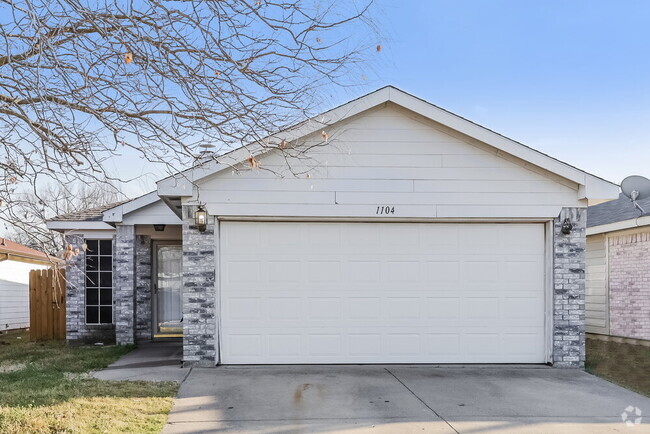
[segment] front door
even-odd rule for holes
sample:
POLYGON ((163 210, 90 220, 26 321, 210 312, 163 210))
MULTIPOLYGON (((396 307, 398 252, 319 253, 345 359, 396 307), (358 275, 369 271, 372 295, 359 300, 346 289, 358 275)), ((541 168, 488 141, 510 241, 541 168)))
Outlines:
POLYGON ((155 250, 154 315, 154 338, 161 338, 182 337, 182 301, 181 282, 182 248, 181 244, 156 244, 155 250))

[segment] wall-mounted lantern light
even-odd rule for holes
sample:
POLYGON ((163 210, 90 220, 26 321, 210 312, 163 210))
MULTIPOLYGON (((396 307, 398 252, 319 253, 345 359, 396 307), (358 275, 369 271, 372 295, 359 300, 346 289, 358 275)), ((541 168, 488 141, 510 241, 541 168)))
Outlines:
POLYGON ((155 231, 156 231, 160 232, 165 230, 166 225, 164 224, 154 224, 153 226, 155 231))
POLYGON ((203 207, 202 205, 199 205, 197 210, 196 210, 194 215, 195 221, 197 228, 200 232, 204 232, 206 230, 207 224, 207 216, 208 218, 207 212, 203 207))
POLYGON ((562 234, 566 235, 570 234, 573 228, 573 226, 569 218, 565 218, 562 224, 561 229, 562 234))

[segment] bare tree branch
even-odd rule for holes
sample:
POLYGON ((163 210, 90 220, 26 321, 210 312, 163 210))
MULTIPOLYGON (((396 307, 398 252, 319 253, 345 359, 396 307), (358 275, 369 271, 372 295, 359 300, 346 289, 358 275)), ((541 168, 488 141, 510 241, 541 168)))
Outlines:
POLYGON ((58 255, 64 247, 64 240, 62 234, 50 231, 46 227, 46 221, 56 216, 114 203, 126 199, 115 188, 105 183, 97 183, 92 185, 80 184, 67 185, 63 184, 50 184, 42 188, 37 193, 33 192, 14 195, 13 206, 6 208, 7 216, 11 218, 11 223, 5 222, 7 238, 19 243, 45 252, 52 255, 58 255))
POLYGON ((17 194, 34 191, 50 183, 74 184, 118 181, 105 164, 125 152, 137 153, 146 161, 161 164, 169 174, 191 165, 210 148, 213 158, 235 147, 253 143, 276 148, 277 143, 261 143, 261 139, 309 117, 331 87, 360 84, 362 61, 377 43, 377 34, 367 16, 372 0, 182 0, 106 0, 100 3, 88 0, 0 0, 0 166, 4 180, 0 184, 0 219, 10 221, 17 194))

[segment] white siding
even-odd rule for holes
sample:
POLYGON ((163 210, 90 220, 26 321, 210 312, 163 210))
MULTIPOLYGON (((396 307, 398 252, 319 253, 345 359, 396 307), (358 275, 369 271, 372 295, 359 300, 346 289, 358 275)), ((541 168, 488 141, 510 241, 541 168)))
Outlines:
POLYGON ((29 327, 29 270, 48 268, 47 267, 38 265, 7 260, 0 262, 0 330, 15 329, 29 327))
MULTIPOLYGON (((300 216, 328 216, 373 217, 379 205, 395 206, 395 213, 389 217, 490 218, 526 217, 537 218, 552 218, 557 216, 562 206, 585 206, 578 198, 577 185, 509 156, 395 105, 389 105, 366 112, 327 129, 328 143, 324 144, 320 133, 308 137, 301 142, 303 149, 310 148, 307 154, 295 155, 287 161, 280 152, 271 152, 259 158, 261 169, 252 169, 248 163, 234 165, 232 170, 223 171, 200 182, 200 201, 207 202, 209 213, 219 215, 300 216)), ((229 164, 225 156, 222 163, 229 164)))
POLYGON ((181 224, 181 221, 178 217, 162 200, 158 200, 158 201, 139 209, 125 215, 124 215, 122 223, 127 225, 136 224, 144 224, 148 225, 157 224, 181 224))
POLYGON ((600 234, 587 237, 586 254, 586 331, 590 333, 609 334, 608 280, 607 247, 607 239, 605 234, 600 234))

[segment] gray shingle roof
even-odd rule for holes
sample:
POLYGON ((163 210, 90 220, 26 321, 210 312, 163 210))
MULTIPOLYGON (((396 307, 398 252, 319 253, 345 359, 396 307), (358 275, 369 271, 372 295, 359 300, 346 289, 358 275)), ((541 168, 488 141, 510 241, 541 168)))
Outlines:
MULTIPOLYGON (((618 199, 588 207, 587 218, 587 227, 591 227, 633 219, 641 216, 641 212, 635 208, 629 199, 621 193, 618 199)), ((646 211, 646 215, 650 214, 650 197, 637 201, 640 206, 646 211)))
POLYGON ((60 215, 52 218, 50 221, 101 221, 103 218, 103 212, 107 210, 128 202, 130 200, 121 201, 112 203, 105 205, 60 215))

